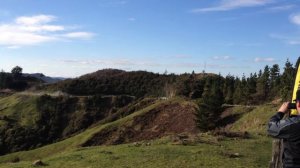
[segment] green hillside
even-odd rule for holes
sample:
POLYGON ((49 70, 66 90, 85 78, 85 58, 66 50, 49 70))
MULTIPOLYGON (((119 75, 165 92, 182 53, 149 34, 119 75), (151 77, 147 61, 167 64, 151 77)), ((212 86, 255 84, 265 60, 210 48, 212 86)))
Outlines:
MULTIPOLYGON (((229 141, 230 140, 224 140, 215 144, 209 144, 201 143, 196 145, 188 146, 154 143, 150 146, 142 146, 138 147, 127 145, 109 146, 105 147, 79 148, 49 157, 43 158, 43 161, 50 167, 64 168, 71 167, 77 168, 86 167, 164 167, 197 167, 201 166, 206 167, 256 167, 266 167, 270 157, 270 152, 268 152, 271 148, 270 140, 265 137, 261 137, 258 139, 229 141), (238 152, 238 156, 234 155, 238 152)), ((32 161, 22 161, 19 163, 5 163, 0 165, 0 167, 31 167, 32 161)))
POLYGON ((247 138, 242 136, 228 137, 221 134, 212 133, 198 134, 184 134, 185 141, 178 140, 178 135, 167 135, 159 139, 141 141, 141 143, 132 143, 129 139, 127 144, 90 147, 82 147, 82 145, 94 138, 98 134, 106 130, 115 130, 111 128, 122 128, 130 126, 136 117, 145 116, 162 107, 168 107, 167 105, 193 106, 194 104, 183 99, 178 98, 165 101, 162 100, 130 115, 121 119, 102 125, 97 125, 75 136, 60 142, 49 145, 38 149, 10 154, 0 157, 0 167, 31 167, 33 160, 40 159, 50 167, 146 167, 242 167, 267 167, 271 154, 271 145, 272 139, 266 136, 265 130, 268 119, 276 110, 274 105, 265 105, 250 109, 238 107, 227 109, 228 115, 240 114, 236 121, 222 129, 228 132, 242 132, 247 131, 251 134, 247 138), (17 163, 10 163, 15 160, 21 160, 17 163))
POLYGON ((33 96, 12 95, 14 96, 5 97, 0 99, 0 117, 2 118, 0 126, 8 122, 8 121, 5 120, 17 121, 20 125, 25 126, 32 126, 37 118, 37 114, 36 103, 37 97, 33 96))
POLYGON ((60 142, 56 143, 40 148, 31 151, 15 153, 0 157, 0 162, 6 162, 11 160, 11 156, 12 157, 18 156, 21 160, 28 160, 37 159, 41 157, 44 157, 49 156, 54 154, 72 149, 73 149, 79 146, 89 139, 92 135, 100 131, 100 130, 109 128, 125 124, 130 122, 134 116, 141 115, 156 107, 162 103, 163 102, 159 102, 157 103, 152 105, 140 111, 136 112, 132 114, 127 117, 121 119, 104 125, 99 125, 89 129, 75 136, 60 142))

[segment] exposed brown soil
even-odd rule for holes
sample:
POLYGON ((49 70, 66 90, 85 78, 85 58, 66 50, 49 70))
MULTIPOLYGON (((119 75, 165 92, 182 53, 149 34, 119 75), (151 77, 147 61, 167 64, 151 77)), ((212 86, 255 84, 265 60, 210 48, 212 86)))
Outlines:
POLYGON ((164 104, 150 111, 143 115, 134 117, 133 121, 120 126, 102 130, 102 131, 96 134, 89 140, 82 145, 83 146, 108 145, 116 144, 127 143, 145 140, 149 140, 163 137, 163 136, 183 133, 194 134, 198 133, 196 126, 195 118, 194 113, 195 113, 195 109, 192 105, 188 104, 184 105, 177 103, 171 104, 164 104))

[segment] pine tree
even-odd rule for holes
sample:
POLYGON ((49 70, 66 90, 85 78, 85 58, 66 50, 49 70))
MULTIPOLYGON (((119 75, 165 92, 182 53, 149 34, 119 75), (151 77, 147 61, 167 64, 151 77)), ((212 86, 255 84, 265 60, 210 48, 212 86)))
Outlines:
POLYGON ((195 76, 195 71, 193 70, 191 74, 191 75, 195 76))
POLYGON ((217 122, 219 119, 220 115, 223 110, 222 107, 223 102, 224 104, 224 97, 220 87, 220 83, 221 81, 217 79, 213 81, 209 80, 207 82, 204 90, 203 97, 203 98, 198 100, 198 106, 199 108, 196 114, 196 119, 197 127, 202 131, 207 131, 213 129, 217 126, 217 122), (209 87, 209 84, 211 84, 211 87, 209 87))
POLYGON ((231 104, 233 103, 233 99, 234 87, 235 80, 234 76, 231 76, 230 74, 226 76, 223 89, 223 93, 225 98, 225 103, 231 104))
POLYGON ((10 88, 10 86, 12 83, 12 79, 11 75, 10 75, 2 70, 0 73, 0 89, 9 88, 10 88))
POLYGON ((255 94, 256 92, 257 78, 257 77, 256 73, 253 74, 251 73, 249 78, 248 79, 247 83, 249 90, 250 94, 255 94))
POLYGON ((247 104, 250 100, 250 89, 247 83, 249 83, 246 81, 250 80, 246 78, 244 74, 243 73, 241 85, 242 94, 242 98, 241 102, 245 104, 247 104))
POLYGON ((239 78, 236 78, 235 80, 234 87, 233 102, 235 104, 239 104, 241 103, 243 98, 242 93, 242 84, 239 78))
POLYGON ((260 69, 258 74, 258 78, 260 78, 262 75, 262 70, 260 69))
POLYGON ((290 98, 292 95, 294 83, 295 69, 293 66, 293 63, 292 65, 288 59, 285 64, 284 72, 283 73, 281 78, 280 91, 281 98, 284 100, 290 100, 290 98))
POLYGON ((5 72, 2 70, 0 73, 0 89, 6 88, 6 76, 7 76, 5 72))
POLYGON ((278 64, 274 64, 270 70, 270 86, 271 94, 269 94, 273 97, 277 95, 278 95, 278 91, 280 88, 280 69, 278 64))
POLYGON ((265 66, 263 74, 258 78, 256 92, 257 90, 257 99, 258 97, 260 101, 265 101, 268 95, 269 95, 270 89, 270 71, 269 66, 265 66))

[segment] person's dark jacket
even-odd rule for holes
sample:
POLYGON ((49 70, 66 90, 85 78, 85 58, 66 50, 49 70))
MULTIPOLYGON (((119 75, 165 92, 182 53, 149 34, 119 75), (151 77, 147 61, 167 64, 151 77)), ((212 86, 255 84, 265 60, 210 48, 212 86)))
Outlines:
POLYGON ((283 139, 283 150, 284 148, 283 155, 283 162, 284 168, 300 168, 300 116, 290 117, 292 118, 281 119, 284 117, 284 113, 278 112, 277 114, 270 118, 270 120, 268 126, 268 134, 275 138, 278 138, 283 139))

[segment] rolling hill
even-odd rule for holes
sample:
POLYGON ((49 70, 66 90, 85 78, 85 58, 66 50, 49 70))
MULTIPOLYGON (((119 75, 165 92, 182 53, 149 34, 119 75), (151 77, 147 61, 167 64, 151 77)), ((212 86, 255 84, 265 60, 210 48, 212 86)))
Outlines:
POLYGON ((204 134, 196 131, 193 122, 193 110, 195 110, 195 105, 190 101, 180 98, 175 98, 168 100, 159 100, 124 117, 111 122, 95 124, 86 130, 74 136, 58 142, 37 149, 9 154, 0 157, 0 167, 31 167, 32 161, 40 159, 50 167, 134 167, 195 167, 199 166, 210 167, 266 167, 271 153, 271 139, 267 137, 264 131, 266 122, 275 110, 273 105, 266 105, 250 109, 246 109, 238 107, 227 109, 227 115, 241 114, 238 119, 222 128, 228 132, 241 132, 248 131, 249 136, 226 136, 218 131, 204 134), (12 163, 16 160, 21 162, 12 163))
MULTIPOLYGON (((189 167, 266 167, 271 156, 272 139, 267 136, 265 130, 268 119, 276 110, 277 104, 268 104, 268 99, 263 99, 263 95, 251 91, 250 84, 251 80, 259 80, 254 77, 242 80, 229 76, 225 78, 218 75, 202 73, 198 74, 158 74, 142 71, 127 72, 122 70, 106 69, 82 76, 75 79, 70 79, 23 92, 17 92, 1 95, 0 100, 0 167, 32 167, 32 162, 39 159, 49 167, 189 167), (200 107, 209 107, 209 103, 216 102, 213 98, 215 93, 219 94, 220 102, 245 104, 261 102, 253 106, 241 106, 225 108, 223 113, 215 118, 207 118, 217 127, 207 132, 201 132, 196 126, 200 121, 195 114, 199 114, 200 107)), ((207 115, 215 112, 210 110, 207 115)))

